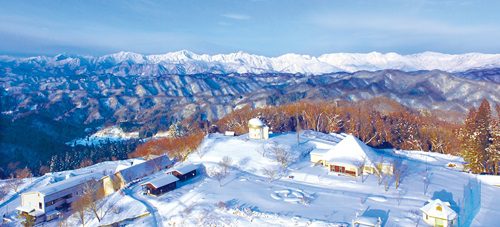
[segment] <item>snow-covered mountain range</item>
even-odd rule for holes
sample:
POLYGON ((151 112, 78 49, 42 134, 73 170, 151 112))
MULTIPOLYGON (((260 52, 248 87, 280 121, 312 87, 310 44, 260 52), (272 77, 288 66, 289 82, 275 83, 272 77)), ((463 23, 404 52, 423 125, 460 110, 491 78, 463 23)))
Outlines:
POLYGON ((287 54, 276 57, 268 57, 239 52, 227 54, 218 54, 214 55, 198 54, 189 51, 184 50, 158 55, 145 55, 129 52, 120 52, 99 57, 59 55, 52 57, 43 56, 23 58, 17 58, 6 56, 0 56, 0 62, 3 66, 27 65, 33 67, 52 67, 56 68, 67 67, 74 69, 80 68, 81 73, 91 70, 106 70, 118 65, 141 65, 150 68, 151 73, 184 74, 211 73, 217 74, 236 73, 251 73, 255 74, 270 73, 283 73, 322 74, 336 72, 354 72, 364 70, 373 71, 387 69, 395 69, 405 71, 432 70, 440 70, 450 72, 460 72, 474 69, 495 68, 500 67, 500 54, 493 54, 471 53, 454 55, 432 52, 426 52, 408 55, 402 55, 395 53, 380 53, 376 52, 366 53, 339 53, 325 54, 317 57, 307 55, 287 54))

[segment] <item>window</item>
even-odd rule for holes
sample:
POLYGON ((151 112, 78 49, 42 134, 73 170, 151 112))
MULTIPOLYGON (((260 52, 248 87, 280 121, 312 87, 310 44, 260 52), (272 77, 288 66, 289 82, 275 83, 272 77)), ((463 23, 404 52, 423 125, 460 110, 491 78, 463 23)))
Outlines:
POLYGON ((42 204, 43 203, 39 202, 39 209, 42 209, 42 204))
POLYGON ((436 209, 438 211, 442 211, 442 207, 441 206, 437 206, 436 209))

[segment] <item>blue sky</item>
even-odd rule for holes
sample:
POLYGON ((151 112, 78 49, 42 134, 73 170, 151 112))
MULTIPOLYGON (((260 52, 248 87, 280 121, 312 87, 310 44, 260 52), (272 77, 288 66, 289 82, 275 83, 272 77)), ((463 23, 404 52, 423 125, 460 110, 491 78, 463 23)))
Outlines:
POLYGON ((406 54, 428 51, 451 53, 480 52, 487 53, 500 53, 500 1, 460 0, 382 0, 378 1, 366 0, 325 1, 307 0, 282 1, 278 0, 198 0, 161 1, 145 0, 140 1, 112 0, 99 1, 53 0, 22 1, 18 0, 0 0, 0 54, 19 55, 53 55, 59 53, 100 55, 124 50, 147 54, 156 54, 185 49, 198 53, 214 54, 241 51, 269 56, 275 56, 287 53, 295 53, 315 55, 337 52, 395 52, 406 54))

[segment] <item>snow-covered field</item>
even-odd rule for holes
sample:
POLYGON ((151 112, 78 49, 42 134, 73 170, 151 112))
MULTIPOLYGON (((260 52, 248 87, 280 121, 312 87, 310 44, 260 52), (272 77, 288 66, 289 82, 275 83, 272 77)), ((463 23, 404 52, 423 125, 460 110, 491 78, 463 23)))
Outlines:
MULTIPOLYGON (((451 162, 460 164, 462 159, 454 156, 416 151, 402 151, 382 150, 377 153, 385 159, 396 160, 408 169, 403 175, 400 187, 396 189, 393 177, 387 175, 381 184, 375 175, 356 178, 331 174, 321 166, 315 166, 309 162, 309 152, 313 149, 330 149, 339 140, 336 136, 307 131, 301 135, 299 145, 295 133, 276 134, 268 140, 249 140, 246 135, 235 137, 228 137, 218 134, 211 134, 204 141, 198 151, 191 154, 183 165, 187 163, 202 164, 202 174, 181 184, 179 188, 158 197, 143 195, 139 183, 108 196, 103 202, 105 215, 100 224, 89 212, 86 226, 93 226, 116 223, 132 226, 286 226, 348 226, 356 214, 381 217, 384 226, 409 226, 424 225, 419 210, 427 200, 436 198, 450 202, 451 206, 459 215, 463 224, 474 226, 496 226, 500 218, 500 211, 497 206, 500 202, 500 176, 479 176, 461 172, 455 168, 450 168, 446 165, 451 162), (290 152, 290 164, 281 175, 270 178, 267 170, 277 170, 281 165, 273 159, 272 147, 279 147, 290 152), (221 167, 218 163, 226 156, 232 158, 228 176, 219 181, 212 177, 213 172, 220 171, 221 167)), ((56 180, 96 171, 107 171, 115 169, 119 165, 126 165, 131 162, 126 161, 108 162, 77 170, 49 174, 42 177, 26 180, 20 188, 20 192, 35 190, 56 180)), ((8 224, 14 226, 19 225, 15 217, 15 209, 19 204, 18 196, 12 193, 0 202, 0 215, 5 214, 16 222, 8 224)), ((79 225, 78 218, 74 215, 65 220, 70 226, 79 225)), ((161 171, 142 180, 146 181, 165 173, 161 171)), ((54 221, 45 226, 56 226, 58 222, 54 221)))
POLYGON ((139 139, 139 131, 131 132, 126 132, 118 126, 113 126, 109 127, 103 128, 91 135, 84 138, 76 139, 66 143, 71 146, 78 145, 82 145, 86 146, 93 145, 99 145, 103 143, 107 143, 131 139, 139 139))

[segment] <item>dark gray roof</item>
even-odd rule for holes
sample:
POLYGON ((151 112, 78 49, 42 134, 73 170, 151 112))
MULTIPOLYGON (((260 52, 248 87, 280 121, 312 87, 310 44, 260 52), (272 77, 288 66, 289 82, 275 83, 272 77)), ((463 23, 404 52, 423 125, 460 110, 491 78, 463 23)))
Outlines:
POLYGON ((124 180, 128 183, 135 180, 149 175, 156 172, 161 169, 163 169, 168 165, 173 164, 173 160, 171 160, 167 155, 164 155, 151 159, 139 164, 131 166, 125 169, 119 171, 124 180))

